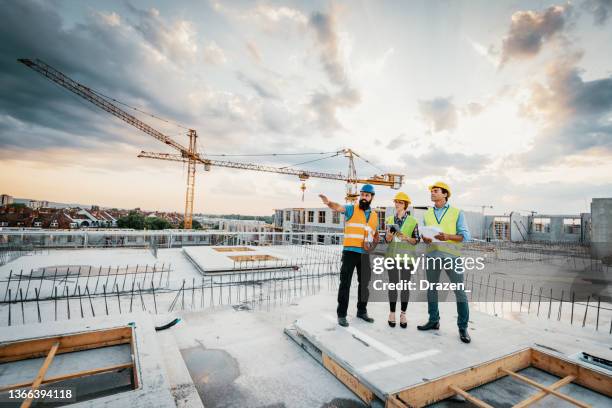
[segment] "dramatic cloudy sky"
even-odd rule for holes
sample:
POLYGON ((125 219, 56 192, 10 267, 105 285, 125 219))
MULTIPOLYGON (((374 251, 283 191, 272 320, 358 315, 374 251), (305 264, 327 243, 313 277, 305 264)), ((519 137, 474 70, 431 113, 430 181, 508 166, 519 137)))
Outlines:
MULTIPOLYGON (((182 210, 186 173, 183 164, 136 158, 140 150, 171 152, 159 142, 96 108, 15 61, 19 57, 40 58, 91 88, 141 109, 198 130, 200 151, 206 154, 242 154, 330 152, 349 146, 374 164, 357 162, 359 175, 368 176, 384 170, 406 174, 405 190, 417 205, 428 204, 427 184, 440 178, 452 185, 454 204, 469 210, 479 210, 481 205, 492 205, 494 214, 514 210, 569 214, 587 211, 592 197, 612 197, 612 0, 581 0, 574 2, 512 1, 302 1, 206 1, 180 2, 154 1, 0 1, 0 192, 23 197, 131 208, 182 210)), ((323 192, 341 201, 345 185, 334 181, 310 180, 302 203, 297 177, 215 168, 197 173, 196 212, 270 214, 275 207, 318 206, 317 193, 323 192)), ((319 156, 280 156, 272 157, 234 157, 230 159, 284 166, 311 160, 319 156)), ((338 157, 298 167, 346 173, 346 159, 338 157)), ((146 122, 185 144, 184 129, 141 115, 146 122)), ((378 203, 390 203, 394 191, 379 188, 378 203)))

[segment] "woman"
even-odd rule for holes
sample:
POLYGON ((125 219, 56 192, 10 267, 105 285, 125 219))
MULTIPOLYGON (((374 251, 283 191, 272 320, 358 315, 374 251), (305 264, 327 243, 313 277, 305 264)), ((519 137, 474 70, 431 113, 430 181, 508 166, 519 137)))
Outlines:
MULTIPOLYGON (((411 202, 410 197, 401 191, 394 196, 395 215, 387 217, 385 221, 386 227, 385 241, 389 244, 385 256, 394 258, 397 254, 402 255, 406 254, 410 257, 415 255, 415 246, 420 240, 418 229, 417 220, 409 213, 408 208, 411 202)), ((406 282, 410 281, 411 276, 412 264, 411 259, 408 268, 399 270, 395 268, 388 270, 389 282, 398 283, 401 275, 402 281, 406 282)), ((396 322, 395 316, 397 297, 397 290, 389 290, 388 294, 389 298, 390 310, 388 321, 389 326, 396 327, 396 322)), ((403 329, 407 327, 406 311, 409 298, 409 290, 402 290, 401 297, 401 304, 400 325, 403 329)))

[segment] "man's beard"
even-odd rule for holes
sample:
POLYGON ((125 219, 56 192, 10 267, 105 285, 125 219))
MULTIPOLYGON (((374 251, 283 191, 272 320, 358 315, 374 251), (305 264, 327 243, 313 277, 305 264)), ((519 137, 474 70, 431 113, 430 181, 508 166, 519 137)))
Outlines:
POLYGON ((368 210, 370 207, 370 202, 365 199, 360 199, 359 202, 359 208, 362 210, 368 210))

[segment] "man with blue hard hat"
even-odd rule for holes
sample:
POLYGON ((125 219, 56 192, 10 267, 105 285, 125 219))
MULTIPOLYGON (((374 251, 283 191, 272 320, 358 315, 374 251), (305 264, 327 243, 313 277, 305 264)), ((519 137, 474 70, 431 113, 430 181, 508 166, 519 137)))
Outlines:
POLYGON ((345 220, 342 262, 340 274, 340 283, 338 293, 338 303, 337 310, 338 324, 344 327, 348 327, 347 314, 351 283, 354 269, 356 268, 359 283, 358 288, 357 317, 370 323, 375 322, 373 318, 369 317, 367 313, 367 305, 369 294, 368 286, 371 275, 371 271, 368 252, 378 241, 379 237, 377 229, 378 225, 378 214, 370 208, 375 192, 374 188, 371 184, 362 185, 358 204, 342 205, 331 201, 323 194, 319 195, 323 203, 331 209, 345 214, 345 220))

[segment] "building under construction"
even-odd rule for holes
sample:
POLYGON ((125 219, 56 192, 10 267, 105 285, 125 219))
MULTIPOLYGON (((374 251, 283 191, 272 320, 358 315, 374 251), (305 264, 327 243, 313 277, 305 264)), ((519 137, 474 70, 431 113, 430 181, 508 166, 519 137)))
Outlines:
MULTIPOLYGON (((386 326, 388 302, 371 299, 367 312, 377 320, 373 325, 352 318, 350 327, 338 327, 335 314, 342 249, 343 216, 330 210, 298 208, 276 210, 274 226, 228 222, 224 230, 193 231, 192 226, 196 165, 269 172, 299 177, 304 192, 307 179, 318 178, 346 182, 348 202, 356 198, 356 184, 366 182, 399 190, 404 179, 401 174, 387 173, 359 179, 353 160, 362 158, 349 148, 327 154, 348 158, 348 173, 338 174, 212 159, 197 151, 197 131, 185 127, 188 144, 180 143, 120 108, 120 102, 100 94, 41 61, 20 58, 23 65, 172 149, 174 153, 142 153, 138 156, 187 164, 184 230, 142 231, 114 229, 86 230, 0 229, 0 405, 5 406, 171 407, 388 407, 457 406, 499 407, 555 406, 606 407, 612 405, 612 289, 611 282, 612 228, 612 199, 593 199, 590 214, 565 215, 511 214, 492 216, 477 212, 465 212, 474 240, 464 245, 464 254, 482 259, 485 269, 466 271, 463 278, 471 311, 469 330, 475 340, 467 346, 456 338, 454 297, 441 299, 442 330, 420 333, 415 326, 427 318, 426 300, 415 294, 408 305, 408 330, 386 326)), ((379 208, 381 231, 389 209, 379 208)), ((416 207, 412 213, 422 222, 423 208, 416 207)), ((415 279, 423 278, 426 271, 416 268, 415 279)), ((384 256, 380 248, 372 257, 384 256)))
MULTIPOLYGON (((551 216, 548 229, 534 231, 535 218, 510 216, 510 229, 533 231, 523 239, 487 239, 489 216, 480 218, 483 227, 474 241, 465 245, 465 255, 484 258, 485 270, 466 272, 464 280, 472 312, 470 319, 471 345, 461 344, 456 335, 454 297, 440 304, 443 328, 437 333, 417 331, 415 326, 427 318, 427 303, 415 296, 408 305, 408 330, 387 327, 388 302, 371 301, 367 311, 377 320, 373 325, 353 319, 349 328, 338 327, 335 318, 342 231, 305 229, 253 231, 86 231, 2 230, 3 248, 0 270, 0 359, 1 406, 20 406, 8 397, 17 390, 73 390, 73 397, 53 403, 78 406, 279 407, 383 407, 455 406, 461 400, 464 406, 609 406, 612 400, 612 340, 611 264, 599 249, 609 247, 610 200, 594 200, 588 221, 590 240, 536 239, 543 233, 555 234, 562 222, 551 216), (114 242, 123 237, 125 245, 105 245, 107 236, 114 242), (79 241, 70 247, 63 244, 69 238, 79 241)), ((305 226, 312 211, 312 224, 332 222, 335 215, 304 209, 305 226)), ((302 210, 283 210, 279 214, 292 225, 302 210)), ((563 233, 582 236, 573 225, 563 233)))

